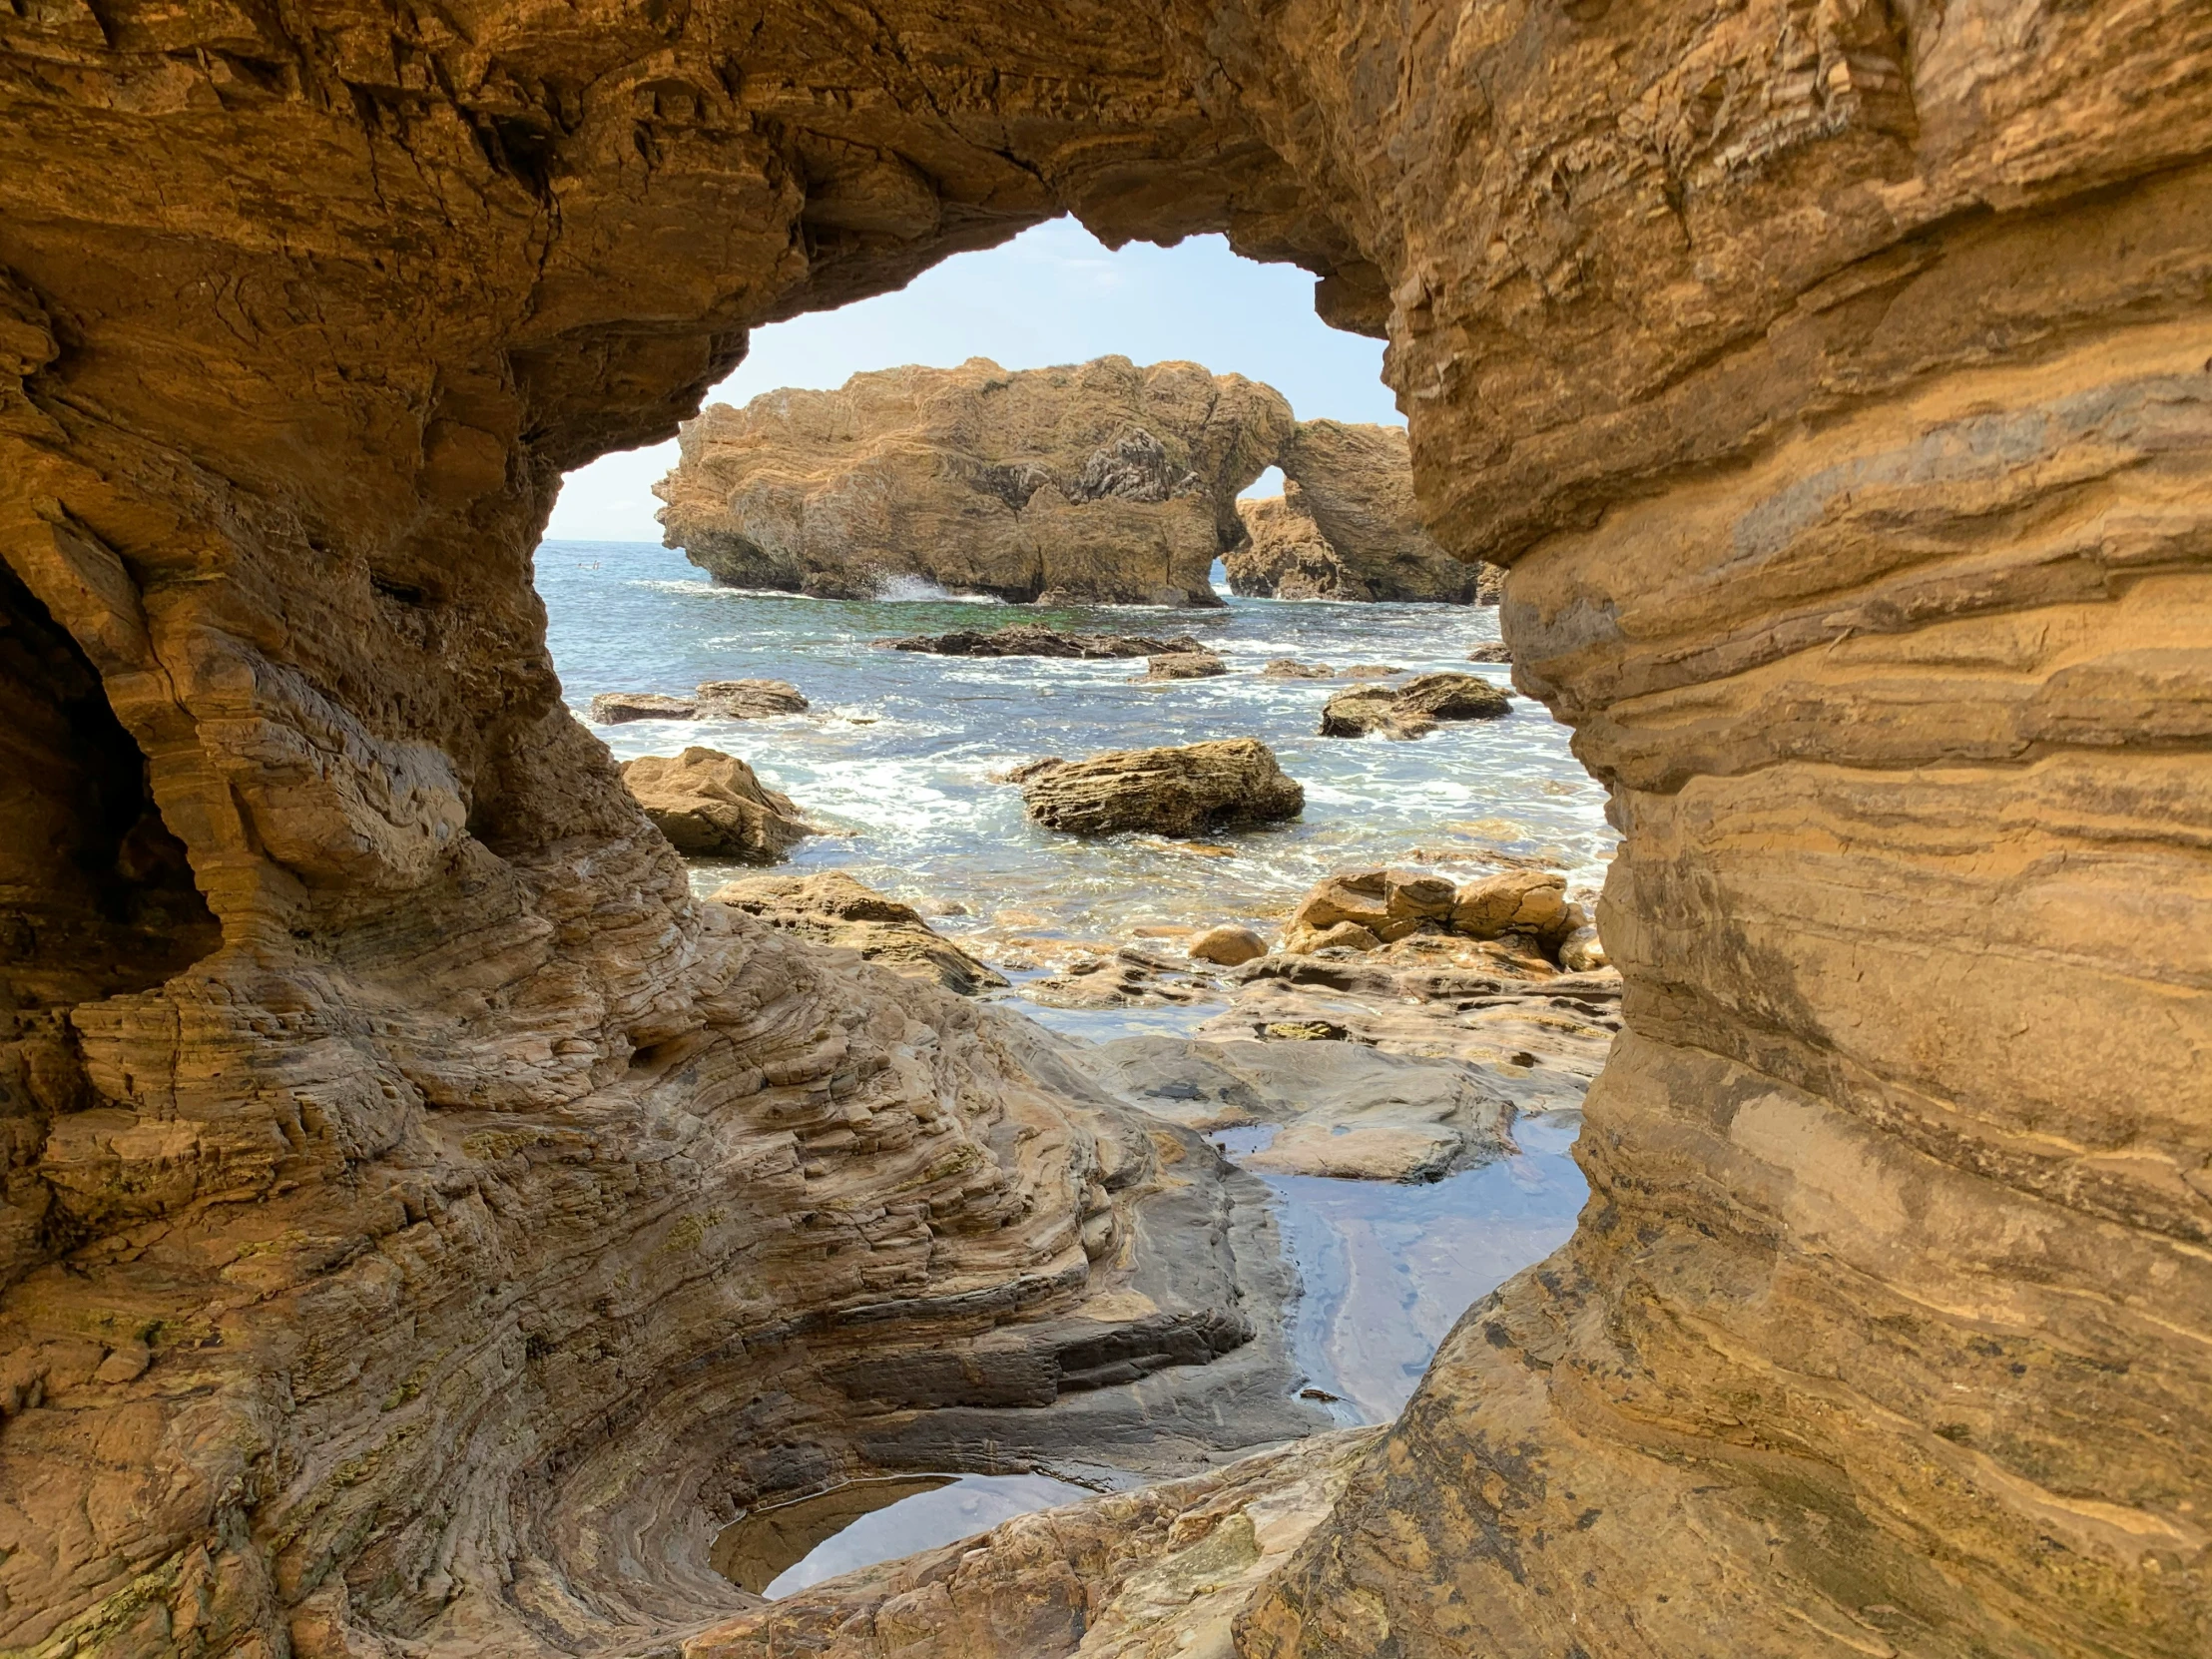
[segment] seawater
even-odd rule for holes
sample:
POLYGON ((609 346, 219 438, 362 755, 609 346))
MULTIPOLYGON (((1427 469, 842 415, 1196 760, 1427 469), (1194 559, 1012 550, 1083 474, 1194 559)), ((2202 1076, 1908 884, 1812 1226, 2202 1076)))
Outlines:
MULTIPOLYGON (((1271 658, 1472 672, 1509 687, 1509 670, 1466 662, 1469 647, 1497 639, 1496 612, 1479 608, 1231 599, 1223 609, 1015 606, 955 599, 913 582, 874 602, 823 601, 716 587, 678 551, 641 543, 547 542, 536 555, 552 650, 569 705, 584 719, 593 694, 619 691, 688 694, 704 680, 762 677, 790 680, 813 702, 809 713, 763 721, 640 722, 595 729, 620 759, 702 745, 737 755, 836 833, 802 842, 788 866, 802 872, 834 867, 906 900, 965 908, 936 922, 947 933, 993 930, 1116 942, 1143 924, 1198 925, 1233 919, 1276 926, 1313 882, 1348 866, 1474 857, 1492 849, 1553 859, 1577 886, 1595 888, 1614 837, 1602 819, 1603 794, 1570 756, 1566 732, 1526 698, 1504 720, 1448 725, 1416 743, 1319 738, 1320 707, 1349 681, 1266 680, 1257 671, 1271 658), (1017 790, 990 777, 1027 760, 1245 736, 1261 739, 1307 792, 1299 822, 1194 845, 1140 834, 1081 840, 1029 825, 1017 790), (1227 677, 1150 687, 1130 683, 1144 663, 948 658, 883 650, 873 640, 1030 620, 1091 632, 1194 636, 1231 666, 1227 677)), ((694 879, 704 893, 736 871, 702 864, 694 879)))

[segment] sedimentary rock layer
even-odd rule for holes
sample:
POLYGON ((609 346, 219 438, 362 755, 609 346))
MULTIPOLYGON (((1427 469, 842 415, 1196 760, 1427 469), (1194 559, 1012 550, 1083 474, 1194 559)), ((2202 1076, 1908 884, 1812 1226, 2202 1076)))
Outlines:
POLYGON ((1110 241, 1211 232, 1316 273, 1323 315, 1387 337, 1424 515, 1439 546, 1512 566, 1501 620, 1520 685, 1572 723, 1624 835, 1600 921, 1625 977, 1625 1030, 1589 1104, 1591 1207, 1573 1244, 1470 1314, 1345 1496, 1216 1639, 1255 1657, 1495 1652, 2195 1656, 2211 1638, 2212 1379, 2209 654, 2212 650, 2212 15, 2179 0, 1497 5, 799 7, 169 8, 47 0, 0 13, 0 876, 6 879, 0 1644, 76 1654, 517 1654, 658 1648, 728 1605, 704 1542, 735 1493, 850 1457, 817 1343, 979 1342, 1029 1312, 1074 1319, 1110 1134, 966 1005, 702 906, 554 683, 529 558, 564 467, 669 435, 766 322, 897 286, 933 262, 1069 211, 1110 241))

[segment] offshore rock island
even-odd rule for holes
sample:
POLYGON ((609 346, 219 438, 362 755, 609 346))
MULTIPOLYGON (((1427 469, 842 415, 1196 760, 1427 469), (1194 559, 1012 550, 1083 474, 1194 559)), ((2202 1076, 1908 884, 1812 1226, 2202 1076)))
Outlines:
MULTIPOLYGON (((2180 0, 1576 0, 1564 5, 792 5, 157 6, 43 0, 0 13, 0 1648, 50 1659, 522 1659, 630 1655, 1506 1659, 2197 1659, 2212 1634, 2212 10, 2180 0), (1063 214, 1112 244, 1210 234, 1313 274, 1324 319, 1386 339, 1424 532, 1453 559, 1498 566, 1514 685, 1569 726, 1621 839, 1596 920, 1617 975, 1554 974, 1576 1044, 1610 1043, 1574 1149, 1590 1198, 1572 1238, 1465 1312, 1387 1426, 1338 1437, 1283 1353, 1287 1279, 1255 1174, 1105 1087, 1033 1024, 699 895, 553 672, 536 549, 564 471, 672 435, 770 323, 845 304, 1063 214), (1155 1482, 765 1603, 713 1569, 713 1540, 739 1513, 858 1474, 1086 1454, 1155 1482)), ((959 480, 967 584, 1037 597, 1073 582, 1194 605, 1289 411, 1178 368, 1196 424, 1122 431, 1149 382, 1122 369, 1113 419, 1000 492, 959 480)), ((1295 958, 1294 1007, 1234 1033, 1260 1047, 1403 1038, 1389 988, 1433 979, 1450 1022, 1498 1019, 1503 973, 1390 962, 1499 943, 1454 932, 1295 958)), ((830 463, 763 492, 796 541, 728 540, 747 580, 852 582, 885 539, 830 463), (821 484, 852 526, 819 542, 789 508, 821 484)))
POLYGON ((1018 602, 1216 606, 1211 566, 1227 554, 1234 591, 1297 598, 1472 601, 1481 580, 1431 541, 1418 519, 1405 434, 1397 428, 1298 421, 1274 388, 1179 361, 1141 367, 1112 355, 1070 367, 1009 372, 980 357, 950 369, 907 367, 855 374, 835 391, 773 390, 739 408, 717 403, 683 426, 680 465, 657 485, 666 541, 727 586, 848 599, 871 598, 900 577, 1018 602), (1285 498, 1239 503, 1238 495, 1274 464, 1290 479, 1285 498))

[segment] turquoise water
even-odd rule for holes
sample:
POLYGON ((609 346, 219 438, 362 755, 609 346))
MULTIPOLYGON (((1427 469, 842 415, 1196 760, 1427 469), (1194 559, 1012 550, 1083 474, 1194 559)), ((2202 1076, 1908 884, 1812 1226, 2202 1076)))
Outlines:
MULTIPOLYGON (((677 551, 636 543, 546 542, 536 557, 553 653, 570 706, 583 718, 597 692, 687 693, 705 680, 764 676, 792 681, 813 701, 809 713, 767 721, 644 722, 595 729, 621 759, 703 745, 741 756, 818 820, 843 832, 804 841, 791 860, 800 870, 835 867, 915 903, 964 909, 937 922, 989 957, 993 935, 1119 940, 1143 924, 1276 923, 1313 882, 1340 868, 1383 862, 1473 860, 1487 847, 1557 859, 1577 885, 1595 887, 1614 837, 1602 819, 1603 794, 1569 756, 1566 732, 1525 698, 1501 721, 1448 726, 1418 743, 1319 738, 1319 708, 1341 683, 1261 679, 1257 671, 1271 658, 1469 671, 1509 686, 1509 670, 1464 662, 1469 646, 1496 639, 1496 612, 1472 608, 1232 599, 1222 610, 1001 606, 926 593, 859 604, 717 589, 677 551), (1135 834, 1084 840, 1031 827, 1016 791, 989 776, 1027 760, 1239 736, 1261 738, 1308 793, 1304 818, 1286 827, 1225 836, 1205 848, 1135 834), (997 625, 1019 619, 1102 632, 1194 635, 1230 663, 1230 676, 1153 688, 1128 684, 1137 662, 952 659, 874 649, 877 637, 997 625)), ((709 891, 732 871, 701 865, 696 884, 709 891)))

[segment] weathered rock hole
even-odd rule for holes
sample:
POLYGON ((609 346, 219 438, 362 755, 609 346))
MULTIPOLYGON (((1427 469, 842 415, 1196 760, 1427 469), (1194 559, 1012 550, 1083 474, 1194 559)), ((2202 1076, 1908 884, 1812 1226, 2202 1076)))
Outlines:
POLYGON ((14 573, 0 566, 0 909, 8 918, 0 939, 0 964, 18 1008, 51 1008, 156 986, 218 947, 221 929, 194 880, 185 846, 164 824, 150 789, 147 759, 111 709, 98 673, 75 642, 14 573))

